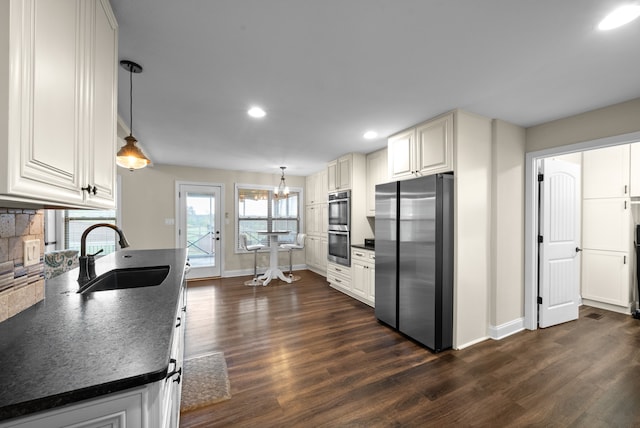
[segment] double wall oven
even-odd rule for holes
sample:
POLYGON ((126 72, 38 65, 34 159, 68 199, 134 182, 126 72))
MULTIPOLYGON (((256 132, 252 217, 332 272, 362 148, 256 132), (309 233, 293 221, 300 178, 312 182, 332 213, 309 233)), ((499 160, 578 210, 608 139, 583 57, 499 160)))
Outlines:
POLYGON ((329 194, 328 201, 328 260, 346 266, 350 266, 350 231, 351 209, 351 200, 350 196, 351 192, 348 190, 329 194))

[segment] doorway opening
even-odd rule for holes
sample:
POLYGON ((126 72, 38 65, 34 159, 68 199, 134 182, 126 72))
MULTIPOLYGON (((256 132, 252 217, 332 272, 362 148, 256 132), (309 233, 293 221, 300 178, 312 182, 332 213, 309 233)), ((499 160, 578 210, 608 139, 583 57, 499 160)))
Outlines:
POLYGON ((525 159, 525 268, 524 327, 530 330, 537 330, 539 318, 538 287, 539 274, 538 269, 538 262, 540 255, 538 238, 539 234, 540 214, 538 210, 539 197, 538 178, 538 165, 546 158, 580 152, 588 150, 638 142, 640 138, 640 132, 633 133, 583 142, 527 153, 525 159))

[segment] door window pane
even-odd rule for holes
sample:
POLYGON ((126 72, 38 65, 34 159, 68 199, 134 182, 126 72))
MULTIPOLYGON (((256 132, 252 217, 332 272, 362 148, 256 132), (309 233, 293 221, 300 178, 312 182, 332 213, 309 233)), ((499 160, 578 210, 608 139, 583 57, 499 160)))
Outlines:
POLYGON ((215 196, 208 194, 187 193, 187 212, 186 216, 187 226, 187 247, 190 262, 192 266, 211 266, 215 265, 215 241, 216 237, 215 224, 215 196))

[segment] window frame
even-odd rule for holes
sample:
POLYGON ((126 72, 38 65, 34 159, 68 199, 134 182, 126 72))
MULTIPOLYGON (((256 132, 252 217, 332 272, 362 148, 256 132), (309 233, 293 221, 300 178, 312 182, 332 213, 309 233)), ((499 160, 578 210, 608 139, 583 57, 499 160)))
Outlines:
MULTIPOLYGON (((239 197, 240 191, 245 189, 250 190, 262 190, 268 192, 268 210, 267 223, 269 224, 278 219, 274 219, 272 215, 272 205, 273 201, 274 187, 269 185, 250 184, 240 183, 235 183, 234 190, 234 254, 244 254, 248 252, 240 247, 240 230, 239 203, 239 197)), ((298 193, 298 214, 297 219, 289 219, 298 222, 298 233, 302 233, 304 229, 304 189, 301 187, 295 187, 289 186, 290 193, 298 193)), ((268 247, 259 251, 269 251, 268 247)), ((254 219, 263 220, 262 216, 254 219)), ((279 251, 285 251, 280 248, 279 251)))
MULTIPOLYGON (((54 209, 53 235, 55 236, 55 241, 49 245, 54 245, 54 250, 65 250, 65 237, 66 233, 65 224, 65 212, 69 209, 54 209)), ((118 228, 122 229, 121 221, 122 217, 121 202, 121 175, 116 175, 116 195, 115 206, 113 210, 115 214, 115 224, 118 228)), ((116 252, 122 249, 116 244, 116 252)), ((100 209, 100 211, 112 211, 107 209, 100 209)), ((49 224, 44 227, 53 227, 49 224)), ((71 209, 83 209, 81 208, 68 208, 71 209)), ((104 254, 101 254, 96 257, 100 257, 104 254)))

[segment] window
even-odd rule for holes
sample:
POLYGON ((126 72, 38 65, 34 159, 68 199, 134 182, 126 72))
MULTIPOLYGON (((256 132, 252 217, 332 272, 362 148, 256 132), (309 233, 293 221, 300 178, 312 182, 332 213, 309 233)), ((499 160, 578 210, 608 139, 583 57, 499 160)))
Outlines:
POLYGON ((301 230, 300 209, 302 189, 293 189, 287 198, 274 198, 272 188, 258 185, 236 185, 237 216, 236 221, 236 251, 241 251, 239 236, 243 233, 247 234, 249 244, 261 243, 268 246, 268 237, 259 235, 257 231, 287 230, 292 232, 288 235, 279 237, 279 243, 294 243, 296 234, 301 230))
MULTIPOLYGON (((97 211, 95 210, 65 210, 62 214, 64 237, 64 248, 76 250, 80 251, 80 242, 82 234, 89 226, 99 223, 103 223, 116 224, 116 211, 112 210, 97 211)), ((111 228, 97 228, 87 236, 86 247, 87 254, 94 254, 102 249, 104 251, 99 255, 105 255, 114 252, 118 249, 118 235, 111 228)))

